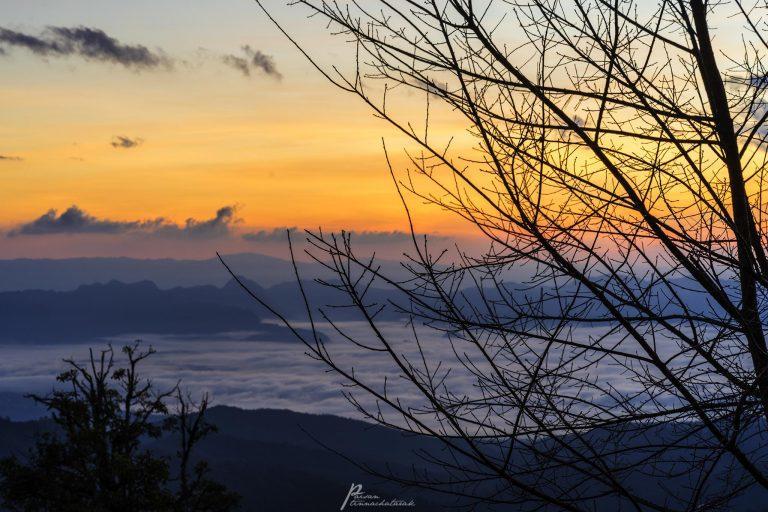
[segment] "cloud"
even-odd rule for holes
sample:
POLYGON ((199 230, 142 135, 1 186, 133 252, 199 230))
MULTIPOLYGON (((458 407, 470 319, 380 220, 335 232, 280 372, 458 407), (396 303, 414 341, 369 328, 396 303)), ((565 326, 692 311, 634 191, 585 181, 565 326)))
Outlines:
MULTIPOLYGON (((38 34, 31 34, 0 27, 0 56, 8 55, 10 49, 18 48, 27 50, 37 56, 49 58, 58 58, 77 56, 90 61, 111 63, 135 70, 144 70, 161 68, 170 69, 176 64, 191 66, 194 63, 172 58, 159 49, 154 51, 143 45, 124 44, 99 29, 85 26, 69 27, 49 26, 38 34)), ((237 54, 218 55, 214 57, 248 77, 255 73, 260 73, 279 80, 283 78, 272 57, 248 45, 244 45, 237 54)), ((203 55, 207 51, 202 49, 203 55)))
MULTIPOLYGON (((399 243, 409 242, 413 239, 411 233, 402 231, 356 231, 345 231, 345 233, 350 235, 352 242, 366 244, 399 243)), ((292 236, 300 231, 297 227, 282 227, 269 230, 264 230, 242 234, 242 238, 247 241, 254 242, 267 242, 286 241, 288 231, 292 236)), ((430 234, 429 237, 434 240, 446 240, 449 238, 439 235, 430 234)))
POLYGON ((112 138, 111 144, 113 148, 124 149, 129 149, 137 147, 144 143, 144 139, 136 137, 132 138, 131 137, 123 136, 118 135, 112 138))
POLYGON ((152 219, 129 221, 118 221, 98 218, 73 205, 60 214, 55 209, 51 209, 43 215, 8 232, 7 236, 11 237, 27 235, 84 234, 108 234, 113 235, 129 233, 144 234, 152 236, 182 238, 210 238, 228 235, 232 224, 238 221, 235 216, 236 208, 233 206, 226 206, 219 209, 213 218, 204 220, 188 218, 183 225, 175 224, 162 217, 152 219))
MULTIPOLYGON (((160 388, 175 386, 181 378, 184 387, 197 396, 205 392, 211 393, 217 405, 231 405, 246 408, 284 408, 304 412, 355 416, 356 411, 343 395, 338 375, 327 372, 320 362, 304 355, 303 345, 263 337, 258 341, 234 341, 224 336, 213 335, 196 339, 175 339, 146 333, 142 338, 157 349, 157 354, 146 362, 145 372, 160 388)), ((19 344, 3 346, 3 356, 0 360, 0 392, 30 393, 46 393, 62 368, 62 358, 87 356, 89 344, 54 344, 43 347, 19 344)), ((392 374, 392 364, 386 353, 374 352, 361 353, 358 347, 341 339, 330 325, 320 324, 319 329, 330 336, 335 359, 346 368, 354 367, 359 374, 369 376, 375 385, 383 385, 383 376, 392 374)), ((453 368, 445 382, 457 393, 471 393, 476 387, 476 378, 457 361, 451 344, 447 342, 442 332, 416 325, 422 344, 439 360, 453 368)), ((415 344, 407 341, 413 339, 411 327, 400 322, 386 322, 386 328, 399 352, 418 358, 415 344)), ((387 384, 389 389, 409 405, 419 404, 420 396, 417 390, 401 379, 389 378, 387 384)), ((608 367, 604 375, 611 382, 622 383, 621 377, 608 367)), ((366 332, 367 326, 360 321, 345 326, 356 332, 366 332)), ((363 393, 357 398, 370 408, 376 403, 363 393)), ((126 336, 112 338, 114 344, 130 343, 133 338, 126 336)))
POLYGON ((242 235, 242 239, 252 242, 263 242, 284 241, 288 231, 292 235, 299 231, 297 227, 279 227, 269 230, 264 230, 253 232, 245 233, 242 235))
POLYGON ((31 222, 23 224, 16 229, 8 233, 8 236, 88 233, 111 234, 116 234, 139 230, 155 229, 164 222, 162 218, 140 221, 115 221, 104 219, 99 219, 85 212, 75 205, 73 205, 59 215, 56 209, 52 209, 31 222))
POLYGON ((254 50, 248 44, 241 47, 242 54, 238 55, 230 54, 222 56, 222 62, 239 71, 245 76, 251 76, 251 72, 258 71, 279 80, 282 76, 277 69, 272 57, 265 54, 258 50, 254 50))
POLYGON ((0 161, 21 161, 24 159, 21 157, 9 155, 4 155, 0 154, 0 161))
POLYGON ((76 27, 57 27, 51 26, 38 35, 31 35, 0 27, 0 47, 4 54, 8 47, 23 48, 39 56, 54 57, 79 56, 87 60, 112 63, 136 70, 156 68, 171 68, 173 63, 171 59, 161 52, 154 52, 142 45, 125 45, 101 30, 82 26, 76 27))
POLYGON ((205 220, 198 220, 190 217, 186 220, 184 225, 180 226, 173 224, 165 224, 161 229, 157 230, 157 234, 176 237, 209 238, 224 236, 230 234, 231 226, 239 220, 236 217, 236 206, 225 206, 217 210, 213 218, 205 220))

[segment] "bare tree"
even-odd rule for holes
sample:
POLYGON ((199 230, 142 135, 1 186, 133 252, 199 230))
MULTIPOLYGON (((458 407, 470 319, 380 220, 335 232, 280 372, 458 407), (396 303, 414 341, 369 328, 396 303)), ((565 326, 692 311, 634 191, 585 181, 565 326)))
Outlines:
MULTIPOLYGON (((768 48, 765 0, 445 0, 341 1, 301 0, 294 2, 354 48, 354 66, 325 68, 297 42, 297 47, 336 86, 357 97, 414 143, 405 175, 390 169, 409 219, 407 197, 417 197, 458 215, 490 242, 483 255, 432 253, 427 240, 414 235, 408 281, 385 276, 373 260, 357 256, 347 234, 308 233, 312 255, 336 274, 326 285, 338 288, 370 327, 368 335, 355 335, 333 320, 334 310, 306 304, 312 323, 329 322, 340 339, 390 358, 393 369, 421 400, 411 404, 390 386, 337 361, 319 337, 303 340, 311 353, 347 381, 349 398, 372 420, 440 439, 446 451, 424 456, 432 471, 390 477, 488 504, 512 504, 521 509, 711 510, 724 507, 744 490, 768 487, 768 355, 765 337, 768 260, 766 256, 766 70, 761 60, 768 48), (463 119, 473 144, 439 143, 430 133, 430 113, 439 107, 463 119), (379 315, 384 308, 402 310, 414 325, 409 351, 382 328, 379 315), (402 89, 422 92, 427 106, 420 127, 392 103, 402 89), (454 358, 435 360, 421 341, 424 328, 444 333, 454 358), (397 290, 403 299, 379 305, 366 297, 376 285, 397 290), (504 278, 510 268, 526 269, 531 279, 521 285, 504 278), (451 371, 472 375, 472 389, 452 386, 451 371), (361 397, 375 397, 373 408, 361 397)), ((290 39, 290 32, 264 11, 290 39)))
POLYGON ((166 421, 167 428, 179 434, 180 442, 176 455, 179 462, 179 486, 173 512, 227 512, 236 508, 240 499, 238 495, 230 491, 226 487, 210 478, 210 470, 207 461, 199 459, 193 465, 193 455, 198 444, 210 434, 218 431, 216 426, 206 421, 205 417, 209 403, 208 393, 204 394, 199 403, 195 403, 189 395, 184 395, 177 385, 176 392, 176 413, 166 421))

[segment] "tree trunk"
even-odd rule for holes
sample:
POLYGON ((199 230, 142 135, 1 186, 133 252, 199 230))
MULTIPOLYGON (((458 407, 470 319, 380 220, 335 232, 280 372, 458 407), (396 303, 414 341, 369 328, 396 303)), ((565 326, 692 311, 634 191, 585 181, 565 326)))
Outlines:
POLYGON ((744 182, 740 154, 727 99, 726 91, 717 64, 712 46, 706 18, 706 8, 701 0, 691 0, 690 4, 696 35, 697 57, 701 75, 715 122, 715 127, 728 171, 733 213, 734 231, 737 241, 738 260, 741 297, 741 318, 738 319, 747 339, 756 377, 757 388, 762 404, 764 416, 768 419, 768 355, 766 351, 766 342, 758 310, 757 293, 757 275, 758 267, 753 248, 759 241, 744 182))

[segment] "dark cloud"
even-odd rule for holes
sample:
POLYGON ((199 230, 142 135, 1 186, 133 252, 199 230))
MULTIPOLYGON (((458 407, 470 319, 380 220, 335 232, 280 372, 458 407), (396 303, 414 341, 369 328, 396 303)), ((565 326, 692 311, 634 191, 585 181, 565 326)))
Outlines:
POLYGON ((143 144, 144 140, 141 138, 136 137, 132 138, 130 137, 117 135, 119 136, 114 136, 111 142, 112 147, 122 149, 129 149, 134 148, 143 144))
POLYGON ((226 64, 241 72, 245 76, 250 76, 250 69, 248 61, 244 58, 229 54, 222 56, 222 61, 226 64))
MULTIPOLYGON (((400 231, 369 231, 346 231, 350 236, 352 241, 365 244, 398 243, 409 242, 413 239, 411 233, 400 231)), ((243 234, 242 238, 247 241, 256 242, 265 242, 286 241, 288 231, 293 235, 299 231, 296 227, 283 227, 270 230, 264 230, 243 234)), ((430 238, 436 240, 444 240, 448 237, 437 235, 429 235, 430 238)))
POLYGON ((130 221, 117 221, 106 219, 100 219, 87 213, 74 204, 61 214, 53 208, 33 221, 26 223, 7 233, 9 237, 25 235, 84 234, 114 234, 136 233, 163 237, 186 238, 209 238, 228 235, 231 227, 237 220, 235 216, 236 208, 232 206, 226 206, 219 209, 213 219, 199 220, 192 218, 187 219, 183 225, 178 225, 160 217, 153 219, 130 221))
POLYGON ((0 161, 21 161, 24 159, 23 158, 16 156, 8 155, 4 155, 0 154, 0 161))
POLYGON ((166 224, 155 233, 165 236, 201 238, 210 238, 224 236, 229 234, 233 224, 237 222, 236 213, 237 208, 234 206, 224 206, 218 210, 213 218, 205 220, 198 220, 190 217, 186 220, 184 225, 180 226, 173 224, 166 224))
MULTIPOLYGON (((4 28, 0 28, 0 43, 6 46, 21 47, 26 49, 38 55, 48 56, 51 55, 63 55, 67 53, 67 49, 62 46, 56 41, 47 41, 35 36, 30 35, 14 31, 4 28)), ((4 52, 6 47, 2 47, 4 52)))
POLYGON ((242 234, 242 239, 252 242, 263 242, 284 241, 287 237, 287 232, 289 232, 293 235, 298 231, 297 227, 281 227, 268 230, 264 230, 242 234))
POLYGON ((132 231, 156 229, 164 223, 162 218, 140 221, 115 221, 104 219, 99 219, 85 212, 78 207, 73 205, 60 214, 54 208, 36 219, 19 227, 8 233, 8 236, 88 233, 111 234, 118 234, 132 231))
POLYGON ((438 97, 442 97, 449 93, 448 83, 439 83, 431 79, 421 79, 414 77, 406 76, 404 78, 404 82, 416 89, 427 92, 431 96, 438 97))
POLYGON ((248 44, 241 48, 242 54, 238 55, 230 54, 222 56, 222 61, 226 64, 241 72, 245 76, 250 76, 253 71, 259 71, 278 80, 283 77, 278 71, 272 57, 265 54, 258 50, 252 49, 248 44))
POLYGON ((123 44, 103 31, 98 29, 80 26, 81 27, 49 27, 39 35, 31 35, 0 27, 0 47, 4 52, 7 47, 14 47, 26 49, 37 55, 48 57, 62 57, 76 55, 88 60, 111 63, 134 69, 167 68, 172 67, 172 60, 161 52, 154 52, 142 45, 129 45, 123 44))

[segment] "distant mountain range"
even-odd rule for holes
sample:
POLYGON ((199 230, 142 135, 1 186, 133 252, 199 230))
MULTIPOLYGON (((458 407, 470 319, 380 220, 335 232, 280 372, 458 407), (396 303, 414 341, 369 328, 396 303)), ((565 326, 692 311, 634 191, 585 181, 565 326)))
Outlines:
MULTIPOLYGON (((165 289, 148 280, 130 283, 112 280, 103 284, 82 285, 70 291, 32 290, 0 292, 0 342, 82 342, 125 334, 150 334, 194 336, 249 331, 253 339, 296 339, 286 328, 261 320, 265 318, 274 319, 274 315, 260 305, 231 278, 224 286, 204 285, 165 289)), ((298 283, 294 280, 266 287, 259 283, 243 277, 243 281, 249 289, 290 320, 307 320, 306 309, 298 283)), ((363 320, 344 292, 314 281, 302 281, 302 285, 313 309, 322 306, 337 320, 363 320)), ((470 315, 484 301, 493 304, 497 314, 514 316, 506 296, 502 298, 497 289, 487 289, 481 293, 476 289, 464 289, 453 298, 455 306, 470 315)), ((377 317, 380 321, 404 318, 401 308, 407 306, 407 297, 393 289, 373 288, 367 290, 365 300, 371 311, 385 305, 377 317)), ((543 296, 549 296, 538 313, 558 318, 562 304, 552 292, 545 289, 515 289, 511 283, 505 293, 511 295, 520 307, 543 296)), ((706 294, 682 288, 678 292, 689 308, 703 315, 717 314, 719 310, 708 301, 706 294)), ((583 306, 578 306, 570 313, 578 318, 610 318, 608 311, 582 298, 583 306)), ((670 314, 681 312, 680 307, 661 294, 648 297, 647 306, 670 314)), ((635 311, 625 307, 627 315, 635 311)), ((427 301, 439 302, 436 296, 427 301)))
POLYGON ((62 292, 34 290, 0 293, 0 342, 41 342, 45 343, 84 342, 124 334, 138 334, 201 335, 239 331, 258 331, 272 339, 291 339, 292 335, 284 328, 263 322, 243 292, 234 286, 219 288, 208 286, 162 290, 150 281, 128 284, 112 281, 105 284, 84 285, 72 291, 62 292))
MULTIPOLYGON (((118 281, 111 281, 104 284, 83 285, 72 291, 27 290, 0 293, 0 342, 27 342, 40 343, 85 342, 125 334, 148 334, 196 336, 220 333, 249 332, 249 339, 294 340, 293 334, 285 327, 261 321, 264 316, 273 316, 255 301, 234 280, 219 288, 212 285, 163 289, 149 281, 126 284, 118 281)), ((291 282, 264 288, 252 281, 246 281, 249 288, 266 299, 285 315, 293 319, 305 319, 305 309, 297 283, 291 282)), ((304 282, 305 287, 316 305, 345 305, 345 296, 340 292, 314 282, 304 282)), ((393 293, 382 290, 371 290, 371 299, 383 302, 393 299, 393 293)), ((359 319, 353 309, 336 309, 337 318, 359 319)), ((382 315, 382 318, 396 318, 395 312, 382 315)))
MULTIPOLYGON (((103 283, 115 280, 130 283, 147 280, 153 282, 161 289, 207 285, 223 286, 231 277, 217 258, 201 260, 166 259, 96 258, 47 259, 22 259, 0 260, 0 291, 9 291, 33 289, 62 291, 73 290, 84 284, 103 283)), ((236 273, 267 287, 295 280, 294 271, 290 261, 255 253, 228 254, 223 257, 236 273)), ((329 277, 329 272, 319 264, 299 261, 298 266, 302 279, 310 280, 319 277, 329 277)), ((404 271, 398 262, 381 261, 382 268, 396 276, 404 276, 404 271)))

